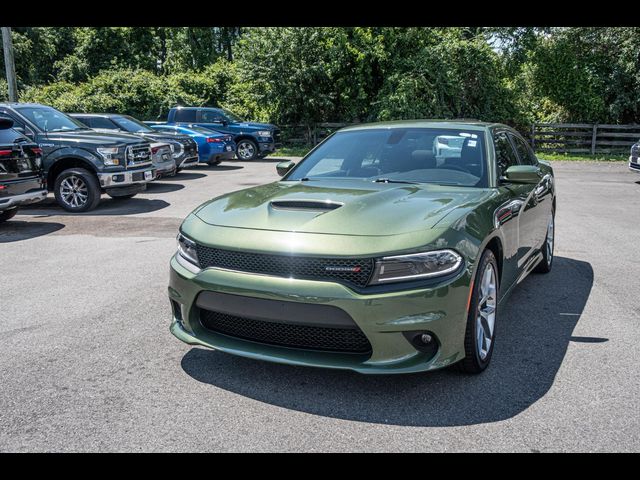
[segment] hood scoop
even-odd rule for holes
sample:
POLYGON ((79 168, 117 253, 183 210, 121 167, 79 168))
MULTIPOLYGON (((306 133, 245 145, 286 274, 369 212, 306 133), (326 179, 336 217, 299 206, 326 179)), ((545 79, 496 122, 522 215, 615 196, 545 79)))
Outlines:
POLYGON ((295 200, 279 200, 277 201, 271 201, 270 206, 275 209, 282 210, 310 211, 317 212, 325 212, 334 210, 343 206, 344 204, 330 201, 295 200))

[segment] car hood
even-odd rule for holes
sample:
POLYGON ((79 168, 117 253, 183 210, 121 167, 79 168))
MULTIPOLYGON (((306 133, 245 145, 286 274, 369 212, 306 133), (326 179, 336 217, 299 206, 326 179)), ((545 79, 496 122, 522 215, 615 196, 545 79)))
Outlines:
POLYGON ((95 145, 95 147, 108 145, 137 144, 143 143, 146 141, 139 136, 121 133, 109 133, 97 132, 93 130, 78 130, 80 131, 58 132, 47 132, 47 139, 51 141, 57 141, 63 143, 76 145, 77 144, 85 144, 81 146, 95 145))
POLYGON ((445 217, 459 208, 461 212, 478 204, 491 195, 491 190, 466 187, 455 187, 424 184, 420 185, 375 183, 361 180, 339 180, 330 182, 321 181, 303 182, 277 182, 224 195, 202 205, 194 212, 197 217, 211 225, 262 230, 369 236, 401 234, 434 227, 445 217))

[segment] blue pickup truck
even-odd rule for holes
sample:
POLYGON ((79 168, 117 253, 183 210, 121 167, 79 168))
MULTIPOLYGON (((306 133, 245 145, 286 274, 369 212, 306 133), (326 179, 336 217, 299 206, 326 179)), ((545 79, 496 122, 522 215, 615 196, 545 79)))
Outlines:
POLYGON ((223 108, 203 107, 175 107, 168 112, 167 125, 196 125, 220 132, 233 135, 236 146, 236 155, 238 159, 247 161, 265 157, 281 146, 281 133, 279 128, 271 124, 247 122, 231 112, 223 108))

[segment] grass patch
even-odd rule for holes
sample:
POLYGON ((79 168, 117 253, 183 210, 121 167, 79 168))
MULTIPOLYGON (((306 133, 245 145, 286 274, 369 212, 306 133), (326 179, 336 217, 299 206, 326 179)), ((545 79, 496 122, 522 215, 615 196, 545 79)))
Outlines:
POLYGON ((284 146, 276 151, 275 153, 270 154, 270 156, 278 157, 281 156, 298 156, 303 157, 312 147, 300 146, 284 146))
POLYGON ((620 153, 610 154, 598 154, 594 155, 586 154, 564 153, 545 153, 547 152, 537 154, 538 158, 545 160, 549 160, 554 161, 558 160, 565 161, 588 161, 615 162, 628 161, 629 155, 620 153))

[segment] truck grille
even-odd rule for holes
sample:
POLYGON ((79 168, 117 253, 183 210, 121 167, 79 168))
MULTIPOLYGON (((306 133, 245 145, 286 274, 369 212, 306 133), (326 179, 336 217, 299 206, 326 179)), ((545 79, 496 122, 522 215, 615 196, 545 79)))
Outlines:
POLYGON ((150 146, 142 144, 143 145, 138 145, 128 146, 126 151, 127 165, 129 167, 135 167, 151 163, 152 155, 150 146))
POLYGON ((237 338, 265 344, 312 350, 362 354, 371 352, 372 348, 367 338, 357 326, 344 328, 325 327, 256 320, 208 310, 200 310, 200 322, 203 327, 214 332, 237 338))
POLYGON ((215 267, 244 272, 272 275, 287 278, 291 278, 331 281, 361 287, 366 287, 374 267, 374 260, 370 258, 321 258, 283 255, 263 254, 216 249, 198 244, 196 248, 201 268, 215 267))

